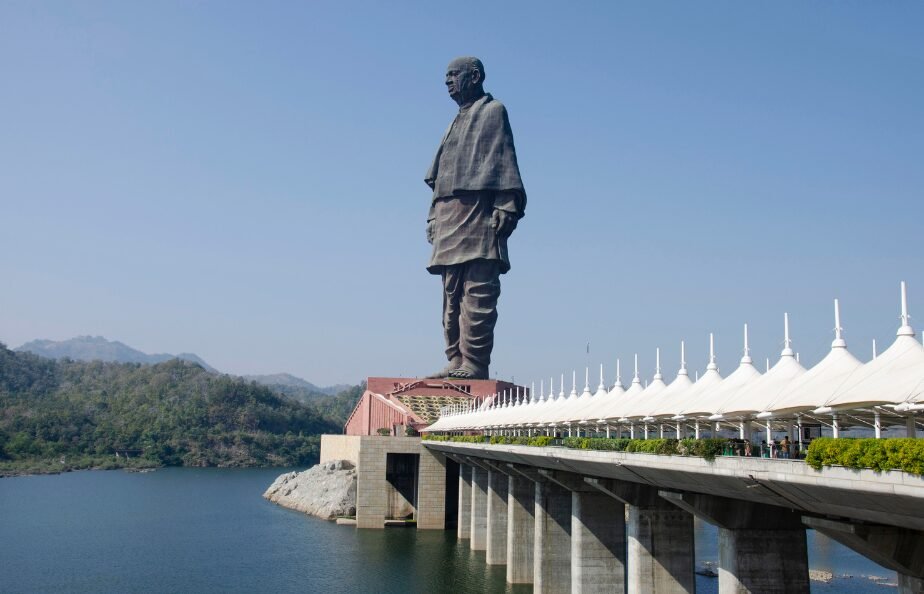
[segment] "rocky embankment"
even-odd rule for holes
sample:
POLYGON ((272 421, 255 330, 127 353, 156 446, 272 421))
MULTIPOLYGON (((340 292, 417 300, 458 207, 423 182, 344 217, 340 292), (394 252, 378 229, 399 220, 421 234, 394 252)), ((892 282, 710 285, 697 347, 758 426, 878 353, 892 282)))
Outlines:
POLYGON ((301 472, 293 472, 280 475, 262 496, 276 504, 325 519, 332 520, 340 516, 355 516, 356 502, 356 470, 350 462, 344 460, 323 463, 301 472))

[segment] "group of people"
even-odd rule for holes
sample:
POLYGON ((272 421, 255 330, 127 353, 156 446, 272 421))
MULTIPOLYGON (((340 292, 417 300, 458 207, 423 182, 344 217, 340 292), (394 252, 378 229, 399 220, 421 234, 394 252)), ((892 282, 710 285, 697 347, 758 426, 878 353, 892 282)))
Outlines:
MULTIPOLYGON (((768 445, 765 440, 761 442, 760 450, 756 454, 757 456, 774 458, 787 459, 798 456, 797 446, 790 440, 787 434, 780 442, 773 441, 768 445)), ((755 456, 754 447, 750 440, 743 440, 735 444, 735 454, 741 456, 750 457, 755 456)))

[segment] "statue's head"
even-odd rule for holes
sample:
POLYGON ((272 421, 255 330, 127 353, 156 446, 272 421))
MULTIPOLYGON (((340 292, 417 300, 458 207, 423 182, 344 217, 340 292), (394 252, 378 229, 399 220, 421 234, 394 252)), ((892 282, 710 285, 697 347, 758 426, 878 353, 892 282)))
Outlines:
POLYGON ((485 73, 483 63, 476 57, 461 57, 453 60, 447 68, 445 82, 450 96, 458 105, 464 105, 484 95, 483 84, 485 73))

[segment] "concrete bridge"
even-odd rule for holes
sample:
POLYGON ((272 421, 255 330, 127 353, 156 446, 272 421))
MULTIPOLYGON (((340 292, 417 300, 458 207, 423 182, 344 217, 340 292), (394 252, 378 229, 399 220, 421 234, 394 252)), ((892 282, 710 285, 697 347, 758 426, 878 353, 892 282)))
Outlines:
POLYGON ((799 461, 755 458, 721 457, 711 462, 700 458, 542 447, 423 441, 421 450, 445 462, 448 472, 458 471, 458 489, 447 488, 442 491, 458 499, 445 508, 457 511, 457 534, 475 550, 485 550, 487 564, 506 564, 508 583, 533 583, 535 593, 562 592, 694 592, 693 516, 719 527, 719 592, 809 592, 809 580, 805 528, 811 527, 899 574, 899 592, 924 592, 924 478, 904 473, 828 468, 818 472, 799 461))

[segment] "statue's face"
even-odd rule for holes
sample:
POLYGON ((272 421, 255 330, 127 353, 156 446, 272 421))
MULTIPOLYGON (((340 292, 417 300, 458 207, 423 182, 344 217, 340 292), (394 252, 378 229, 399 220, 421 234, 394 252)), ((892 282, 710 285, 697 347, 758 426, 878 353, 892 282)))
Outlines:
POLYGON ((472 69, 470 64, 466 61, 454 60, 447 68, 445 81, 450 97, 460 105, 473 96, 481 80, 481 74, 477 69, 472 69))

